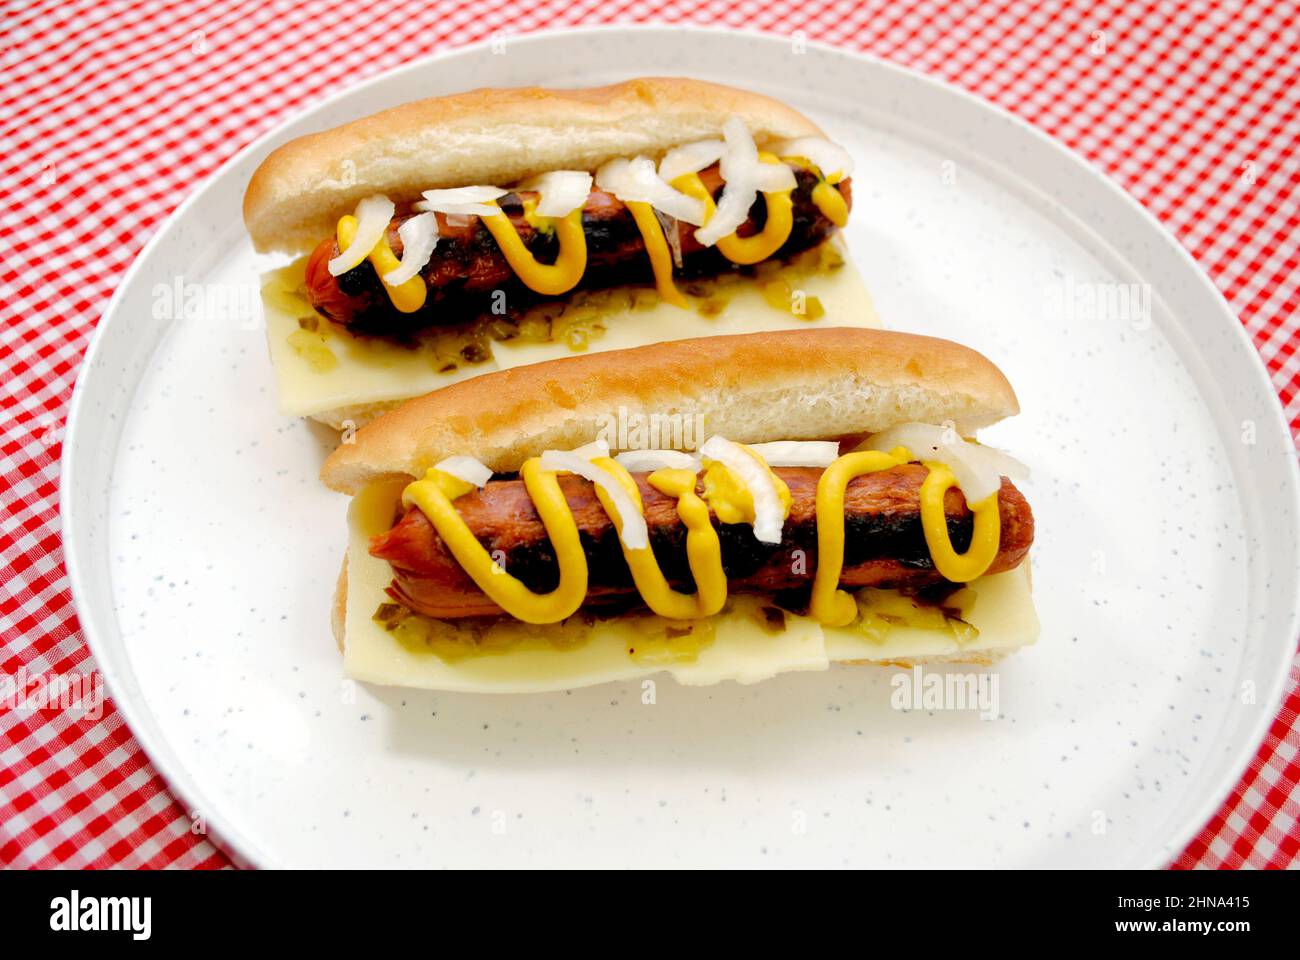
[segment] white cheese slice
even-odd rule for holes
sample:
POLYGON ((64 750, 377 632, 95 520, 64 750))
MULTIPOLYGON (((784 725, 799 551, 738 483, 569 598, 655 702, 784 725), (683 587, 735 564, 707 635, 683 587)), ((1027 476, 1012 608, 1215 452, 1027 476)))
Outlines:
POLYGON ((769 679, 780 673, 825 670, 830 664, 821 625, 805 617, 786 616, 785 630, 771 632, 760 625, 757 614, 758 601, 738 599, 735 610, 726 615, 715 618, 715 642, 700 649, 694 662, 674 666, 670 671, 676 680, 684 685, 710 685, 727 679, 747 685, 769 679))
POLYGON ((1013 570, 976 579, 965 586, 976 596, 965 619, 979 630, 979 636, 970 642, 960 645, 948 630, 927 629, 899 624, 893 626, 883 640, 876 641, 851 628, 823 628, 828 657, 835 661, 871 661, 907 659, 919 657, 951 657, 964 653, 992 653, 1034 644, 1041 628, 1032 602, 1030 586, 1030 567, 1027 561, 1013 570))
MULTIPOLYGON (((503 342, 489 341, 492 357, 483 363, 463 364, 448 371, 431 347, 407 348, 371 338, 353 338, 340 329, 331 329, 321 342, 337 360, 331 369, 320 371, 288 341, 299 329, 299 316, 311 316, 311 307, 291 290, 301 282, 302 262, 264 276, 263 308, 280 412, 287 416, 307 416, 361 405, 412 398, 464 379, 494 370, 575 355, 565 342, 534 343, 521 338, 503 342)), ((743 281, 725 286, 725 306, 714 316, 660 302, 644 308, 618 308, 601 317, 606 332, 589 340, 590 353, 684 338, 819 326, 881 327, 862 280, 850 260, 843 267, 809 274, 799 288, 806 297, 817 297, 825 312, 818 320, 807 320, 767 304, 758 285, 743 281)))
MULTIPOLYGON (((807 298, 817 297, 825 313, 813 321, 770 306, 757 283, 743 282, 725 287, 725 304, 717 315, 706 316, 694 309, 681 309, 663 301, 643 310, 631 306, 608 314, 604 319, 605 333, 590 339, 587 352, 600 352, 688 338, 831 326, 880 328, 882 325, 859 273, 849 260, 835 270, 807 274, 799 288, 807 298)), ((573 355, 565 343, 538 343, 517 339, 494 344, 493 351, 497 364, 504 369, 573 355)))
POLYGON ((647 632, 626 620, 597 621, 581 644, 564 650, 536 640, 546 628, 513 627, 528 639, 505 652, 471 656, 448 662, 430 651, 405 645, 371 617, 380 604, 390 601, 384 591, 391 579, 389 564, 368 555, 369 538, 390 527, 402 483, 373 485, 355 498, 349 512, 348 587, 344 655, 347 675, 363 682, 464 692, 519 693, 568 689, 666 672, 684 685, 706 685, 728 680, 751 684, 788 671, 826 670, 834 660, 895 662, 919 656, 998 651, 1034 642, 1038 628, 1030 597, 1027 564, 1010 573, 984 578, 969 585, 978 593, 969 620, 981 630, 977 639, 960 648, 947 632, 896 627, 880 642, 848 630, 825 629, 810 619, 786 614, 784 630, 772 631, 760 624, 759 601, 738 597, 733 612, 713 619, 714 639, 682 659, 645 657, 647 632), (641 658, 628 654, 640 646, 641 658))
POLYGON ((321 342, 337 359, 336 365, 325 371, 318 370, 290 344, 289 337, 300 329, 297 316, 264 296, 263 303, 269 348, 276 381, 279 410, 284 416, 306 416, 363 404, 406 399, 497 368, 493 361, 462 365, 448 372, 440 372, 438 359, 432 351, 411 349, 379 341, 354 338, 341 331, 333 331, 321 342))

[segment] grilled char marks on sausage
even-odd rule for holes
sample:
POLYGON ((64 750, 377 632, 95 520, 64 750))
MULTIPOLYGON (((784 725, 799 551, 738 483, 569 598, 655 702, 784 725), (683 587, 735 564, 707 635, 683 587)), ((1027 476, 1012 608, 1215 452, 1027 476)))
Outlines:
MULTIPOLYGON (((335 278, 328 271, 328 261, 339 253, 335 238, 323 239, 309 258, 305 274, 308 297, 315 309, 354 334, 404 340, 427 328, 460 324, 492 309, 494 292, 503 291, 510 311, 544 300, 520 282, 478 216, 448 217, 438 213, 440 239, 422 274, 430 291, 423 309, 404 315, 393 306, 373 266, 367 261, 335 278)), ((626 206, 606 191, 593 189, 582 211, 589 260, 579 288, 592 289, 632 283, 652 284, 654 278, 639 229, 626 206)), ((786 258, 822 242, 836 229, 810 200, 818 179, 806 170, 796 170, 792 231, 775 258, 786 258)), ((679 224, 682 266, 673 273, 680 279, 702 278, 738 269, 714 247, 704 249, 694 239, 694 226, 679 224)), ((525 221, 522 198, 533 194, 507 194, 498 202, 533 255, 542 263, 553 262, 559 250, 555 234, 536 231, 525 221)), ((766 218, 765 203, 760 196, 738 233, 744 237, 762 229, 766 218)), ((387 238, 395 253, 401 257, 400 224, 413 214, 409 210, 390 223, 387 238)), ((707 188, 719 194, 722 183, 716 165, 700 174, 707 188)), ((836 185, 851 204, 850 181, 836 185)))
MULTIPOLYGON (((931 560, 921 527, 919 493, 928 469, 918 464, 909 464, 855 478, 847 487, 845 501, 845 562, 840 584, 851 587, 871 586, 916 589, 943 582, 931 560)), ((816 570, 817 550, 815 497, 820 468, 774 468, 790 489, 792 504, 779 546, 759 543, 748 524, 713 524, 719 533, 724 567, 732 593, 774 595, 808 590, 816 570)), ((392 596, 417 612, 442 619, 499 615, 501 611, 465 574, 425 515, 412 508, 387 532, 372 539, 370 552, 393 566, 392 596)), ((558 565, 543 525, 521 480, 495 480, 455 501, 458 511, 489 553, 502 552, 506 570, 537 592, 550 591, 558 584, 558 565)), ((589 566, 588 605, 636 604, 635 588, 613 526, 587 480, 565 474, 558 481, 576 520, 589 566)), ((646 480, 647 474, 634 474, 643 500, 651 547, 667 579, 679 590, 694 589, 685 550, 686 530, 676 513, 676 499, 657 492, 646 480)), ((1001 544, 990 574, 1010 569, 1021 563, 1033 540, 1034 520, 1026 500, 1006 478, 1000 490, 1001 544)), ((971 541, 973 518, 959 490, 952 488, 945 497, 949 534, 956 549, 963 552, 971 541)))

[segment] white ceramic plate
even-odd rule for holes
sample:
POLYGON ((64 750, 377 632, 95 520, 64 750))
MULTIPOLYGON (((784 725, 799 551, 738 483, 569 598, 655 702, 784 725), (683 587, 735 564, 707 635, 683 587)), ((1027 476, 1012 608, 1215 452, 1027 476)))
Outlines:
POLYGON ((1294 451, 1270 384, 1236 318, 1186 254, 1125 194, 1063 148, 999 111, 929 79, 856 55, 759 36, 672 28, 565 31, 424 60, 329 99, 241 154, 177 212, 137 259, 97 331, 74 398, 64 451, 63 502, 68 569, 83 628, 120 708, 160 770, 228 848, 259 865, 1159 865, 1175 855, 1237 781, 1275 712, 1297 631, 1297 483, 1294 451), (773 93, 808 111, 858 158, 850 247, 886 324, 970 343, 1000 363, 1017 389, 1025 413, 987 435, 1034 465, 1027 492, 1039 522, 1033 569, 1043 637, 999 668, 1002 718, 890 708, 891 671, 851 668, 699 690, 661 682, 653 707, 629 684, 555 694, 496 699, 365 688, 348 697, 326 618, 344 536, 345 502, 315 479, 329 437, 276 415, 263 333, 256 323, 155 320, 156 284, 254 285, 259 269, 237 214, 244 185, 260 158, 281 141, 411 99, 474 85, 587 85, 665 72, 695 75, 773 93), (1080 292, 1149 284, 1150 312, 1090 311, 1080 292))

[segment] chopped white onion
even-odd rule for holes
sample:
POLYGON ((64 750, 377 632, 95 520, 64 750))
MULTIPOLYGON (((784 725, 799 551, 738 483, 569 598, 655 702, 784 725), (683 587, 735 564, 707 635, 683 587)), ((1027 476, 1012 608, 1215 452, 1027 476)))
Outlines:
POLYGON ((574 451, 562 451, 548 450, 541 455, 540 464, 544 470, 569 472, 585 478, 600 488, 610 499, 621 521, 620 539, 628 549, 633 550, 649 548, 648 532, 644 516, 627 492, 609 472, 597 466, 574 451))
POLYGON ((488 216, 501 212, 498 208, 488 203, 505 195, 508 191, 494 186, 470 186, 455 188, 423 191, 424 200, 413 204, 416 211, 460 215, 488 216))
MULTIPOLYGON (((721 160, 728 148, 726 140, 712 139, 684 145, 668 152, 660 162, 658 175, 666 182, 671 183, 683 174, 696 173, 721 160)), ((796 182, 793 171, 785 163, 757 163, 755 179, 758 190, 764 192, 777 192, 795 188, 796 182)))
POLYGON ((750 450, 759 456, 770 466, 801 467, 827 467, 839 457, 838 443, 834 441, 778 441, 766 443, 748 445, 750 450))
POLYGON ((759 162, 756 145, 744 122, 737 117, 731 117, 724 124, 723 130, 726 148, 721 158, 720 173, 724 182, 724 189, 715 211, 708 223, 696 232, 696 238, 703 246, 713 246, 718 240, 731 234, 748 218, 749 211, 756 199, 759 186, 759 162))
POLYGON ((908 423, 896 426, 873 436, 867 444, 868 449, 887 451, 899 446, 906 447, 917 459, 937 461, 949 467, 968 503, 978 503, 1000 489, 1002 475, 1019 482, 1028 478, 1029 472, 1026 466, 998 449, 967 442, 960 437, 954 428, 920 423, 908 423))
POLYGON ((362 199, 358 204, 354 214, 357 220, 357 227, 352 242, 339 255, 328 262, 327 267, 331 275, 338 276, 354 268, 363 262, 383 237, 387 228, 395 213, 395 205, 385 196, 375 195, 362 199))
POLYGON ((661 179, 670 184, 680 176, 701 171, 719 161, 725 149, 725 142, 720 139, 708 139, 680 146, 668 151, 660 161, 658 172, 661 179))
POLYGON ((666 449, 656 450, 632 450, 618 454, 615 460, 630 472, 651 472, 661 469, 687 469, 697 473, 701 470, 701 462, 697 457, 681 451, 666 449))
POLYGON ((761 543, 780 544, 784 519, 784 509, 773 477, 763 464, 738 444, 716 435, 707 440, 699 450, 704 458, 720 462, 737 476, 749 491, 753 500, 755 516, 753 524, 754 535, 761 543))
POLYGON ((853 161, 851 155, 842 147, 823 138, 813 137, 805 137, 785 141, 775 146, 772 150, 782 156, 793 156, 804 157, 816 165, 823 176, 828 179, 845 179, 853 173, 853 161))
POLYGON ((492 470, 475 458, 463 455, 458 455, 447 458, 436 464, 434 468, 479 488, 483 487, 493 474, 492 470))
POLYGON ((607 442, 602 437, 597 439, 570 451, 586 460, 593 460, 599 458, 607 458, 610 454, 610 450, 607 442))
POLYGON ((597 170, 595 180, 597 185, 621 200, 647 202, 657 209, 679 220, 695 225, 703 224, 705 208, 703 201, 679 192, 659 177, 652 160, 647 157, 637 157, 631 160, 618 159, 607 162, 597 170))
POLYGON ((432 213, 421 213, 404 221, 398 231, 403 247, 403 255, 399 266, 383 275, 384 282, 390 286, 398 286, 416 276, 427 263, 439 239, 439 234, 436 215, 432 213))
POLYGON ((791 190, 797 185, 793 170, 784 163, 770 163, 760 162, 757 169, 756 180, 759 191, 767 193, 791 190))
POLYGON ((517 189, 521 191, 536 191, 540 197, 535 211, 540 217, 561 218, 584 205, 590 193, 593 180, 591 174, 583 171, 556 170, 534 177, 520 184, 517 189))

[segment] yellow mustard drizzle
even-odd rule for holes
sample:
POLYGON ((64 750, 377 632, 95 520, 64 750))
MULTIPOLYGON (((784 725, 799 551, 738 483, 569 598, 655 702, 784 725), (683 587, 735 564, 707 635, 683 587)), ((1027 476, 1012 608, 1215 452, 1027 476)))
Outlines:
POLYGON ((558 296, 574 288, 584 275, 587 259, 587 245, 582 223, 582 208, 579 207, 562 218, 547 222, 547 218, 535 218, 547 226, 553 223, 559 242, 559 252, 554 264, 540 264, 521 240, 516 229, 506 214, 498 213, 480 218, 492 235, 510 266, 523 283, 535 292, 550 296, 558 296))
POLYGON ((841 193, 835 186, 842 178, 838 172, 828 176, 823 174, 819 167, 807 158, 798 156, 782 156, 781 161, 793 166, 801 167, 811 172, 818 177, 818 182, 811 191, 810 198, 819 211, 834 225, 841 228, 846 227, 848 220, 848 206, 841 193))
MULTIPOLYGON (((427 295, 427 287, 423 278, 418 274, 396 287, 382 282, 383 275, 400 267, 400 262, 393 252, 385 234, 367 256, 395 308, 403 313, 413 313, 424 305, 427 295)), ((353 241, 358 225, 357 219, 349 214, 338 220, 336 237, 340 250, 345 250, 353 241)))
MULTIPOLYGON (((459 564, 489 598, 515 619, 536 624, 560 622, 577 611, 587 595, 588 567, 574 517, 553 472, 541 469, 538 457, 526 461, 519 472, 549 537, 561 572, 558 587, 548 594, 536 594, 496 564, 456 511, 452 501, 475 488, 435 468, 403 491, 403 504, 418 507, 431 522, 459 564)), ((719 522, 746 522, 739 506, 732 521, 726 520, 717 509, 732 498, 724 495, 709 503, 695 493, 697 474, 687 469, 659 469, 646 479, 658 492, 677 498, 677 513, 687 530, 687 561, 698 590, 690 595, 670 587, 650 546, 634 550, 621 547, 641 599, 656 614, 675 621, 713 616, 725 605, 728 589, 718 534, 713 525, 710 504, 719 522)), ((825 626, 846 626, 859 615, 854 596, 838 587, 843 568, 845 545, 844 501, 848 484, 856 477, 912 462, 913 456, 905 447, 888 452, 858 451, 839 457, 821 474, 816 493, 818 557, 808 615, 825 626)), ((957 482, 949 467, 926 461, 927 475, 919 495, 923 533, 936 570, 951 582, 967 582, 981 576, 996 558, 1000 544, 1000 517, 997 492, 970 507, 975 519, 970 547, 965 554, 955 553, 948 531, 943 494, 957 482)), ((632 499, 638 510, 645 509, 636 482, 625 468, 612 458, 596 458, 592 463, 608 472, 632 499)), ((597 484, 595 493, 621 538, 623 521, 607 493, 597 484)), ((789 514, 788 488, 782 498, 789 514)))
MULTIPOLYGON (((753 495, 746 483, 722 462, 707 460, 702 481, 704 499, 721 522, 727 524, 746 523, 753 524, 756 518, 753 495)), ((765 461, 748 446, 740 444, 741 449, 759 464, 766 472, 774 486, 783 508, 783 519, 788 518, 792 502, 788 487, 771 469, 765 461)))
MULTIPOLYGON (((763 231, 743 239, 734 233, 717 241, 717 247, 726 258, 739 265, 751 265, 767 259, 776 253, 789 237, 793 224, 792 190, 764 193, 767 215, 763 231)), ((672 182, 672 186, 683 193, 700 200, 705 204, 705 225, 717 211, 712 196, 697 173, 683 174, 672 182)), ((780 163, 779 158, 769 152, 759 151, 759 159, 766 163, 780 163)))
POLYGON ((685 298, 676 288, 672 274, 673 264, 670 250, 661 225, 650 203, 642 201, 626 201, 626 205, 632 215, 644 241, 654 274, 657 291, 663 300, 681 308, 686 308, 688 304, 685 298))
POLYGON ((954 582, 967 582, 981 576, 997 556, 1000 544, 1000 514, 997 491, 983 500, 968 505, 975 518, 971 542, 966 554, 956 554, 948 532, 944 500, 945 492, 957 482, 950 469, 941 463, 925 462, 929 472, 922 486, 920 498, 922 526, 929 551, 936 570, 947 579, 954 582))
POLYGON ((848 206, 841 193, 830 180, 822 180, 815 185, 811 193, 811 200, 821 213, 834 225, 841 228, 846 227, 848 220, 848 206))
POLYGON ((532 197, 521 200, 525 222, 536 231, 551 233, 554 228, 551 220, 537 214, 536 209, 538 202, 538 198, 532 197))
POLYGON ((523 463, 520 473, 554 550, 560 573, 557 589, 545 594, 535 593, 499 566, 475 537, 451 502, 474 487, 435 468, 429 469, 424 479, 413 482, 403 492, 403 505, 418 507, 434 526, 459 564, 483 592, 507 613, 524 622, 538 624, 560 622, 578 610, 587 594, 588 567, 574 516, 559 486, 555 472, 542 470, 538 457, 523 463))
MULTIPOLYGON (((654 613, 669 619, 684 620, 708 617, 721 610, 727 598, 727 584, 722 565, 720 541, 712 523, 708 507, 694 492, 696 475, 690 470, 660 470, 651 474, 647 481, 660 492, 677 498, 677 512, 687 530, 687 549, 688 565, 696 582, 697 593, 688 594, 673 590, 668 583, 650 546, 635 550, 622 546, 622 550, 637 589, 645 603, 654 613)), ((628 471, 612 458, 596 458, 593 463, 611 474, 632 499, 639 510, 644 510, 639 489, 628 471)), ((601 487, 595 486, 597 496, 621 538, 623 522, 609 497, 601 487)))
POLYGON ((857 616, 857 606, 852 596, 838 587, 843 565, 845 540, 844 499, 848 483, 856 477, 891 468, 910 461, 911 454, 901 447, 891 452, 865 451, 849 453, 837 459, 827 468, 819 479, 816 495, 816 507, 818 546, 818 563, 810 600, 810 616, 826 626, 845 626, 857 616))

